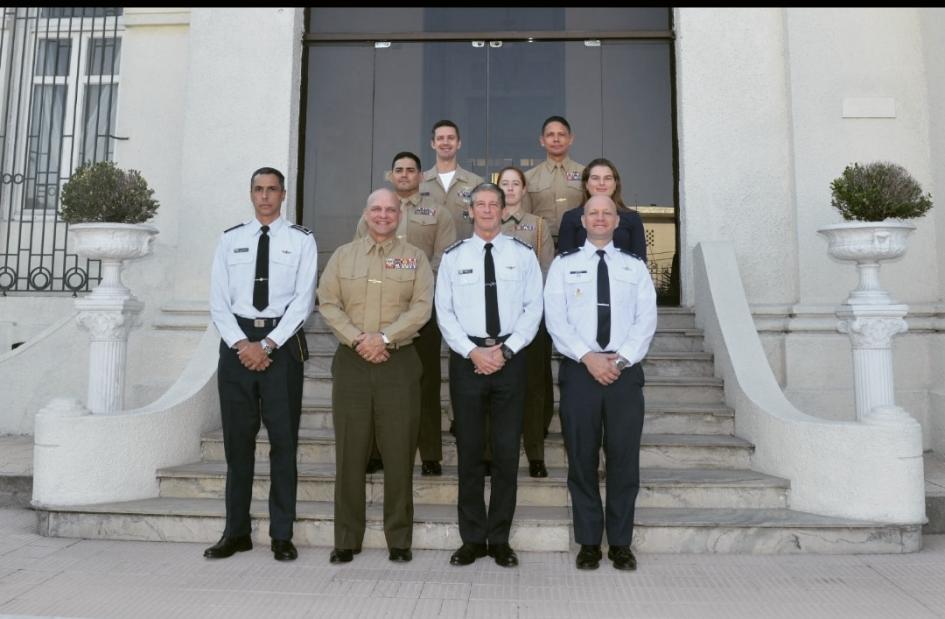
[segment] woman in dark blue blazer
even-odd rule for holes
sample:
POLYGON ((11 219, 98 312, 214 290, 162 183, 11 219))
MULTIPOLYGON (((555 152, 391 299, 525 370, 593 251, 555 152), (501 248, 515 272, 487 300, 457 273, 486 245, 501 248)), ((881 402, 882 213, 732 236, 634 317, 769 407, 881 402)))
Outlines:
MULTIPOLYGON (((614 233, 613 243, 617 248, 627 250, 646 261, 646 242, 642 220, 637 212, 628 208, 622 201, 620 176, 612 162, 605 158, 597 158, 586 165, 582 174, 582 181, 585 203, 592 195, 605 194, 612 198, 617 206, 619 218, 618 226, 614 233)), ((586 239, 586 231, 581 221, 583 204, 564 213, 560 225, 557 249, 559 253, 564 251, 583 246, 586 239)))

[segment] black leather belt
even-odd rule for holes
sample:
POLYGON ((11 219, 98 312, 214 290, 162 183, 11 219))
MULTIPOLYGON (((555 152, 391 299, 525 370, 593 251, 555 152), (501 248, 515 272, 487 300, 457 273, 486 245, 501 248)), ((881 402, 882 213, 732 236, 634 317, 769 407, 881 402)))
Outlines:
POLYGON ((512 335, 510 334, 494 337, 484 338, 472 336, 467 336, 469 340, 478 346, 483 346, 488 347, 503 343, 512 335))
POLYGON ((238 315, 234 315, 240 328, 273 328, 277 326, 282 317, 268 318, 246 318, 238 315))

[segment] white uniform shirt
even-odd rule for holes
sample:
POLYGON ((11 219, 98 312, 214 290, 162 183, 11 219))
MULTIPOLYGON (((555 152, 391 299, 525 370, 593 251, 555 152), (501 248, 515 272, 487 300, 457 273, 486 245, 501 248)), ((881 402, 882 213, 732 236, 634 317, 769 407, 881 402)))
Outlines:
POLYGON ((657 321, 656 294, 652 280, 644 262, 638 258, 615 248, 612 242, 604 247, 610 290, 611 324, 609 345, 602 349, 597 342, 597 271, 599 258, 596 252, 598 248, 588 241, 580 249, 556 257, 549 269, 544 293, 546 325, 556 348, 560 353, 578 362, 587 352, 615 351, 632 365, 641 361, 646 354, 655 332, 657 321))
POLYGON ((269 273, 269 304, 264 310, 257 310, 253 305, 253 295, 257 250, 262 224, 255 218, 224 232, 217 247, 211 274, 210 308, 212 321, 223 339, 230 347, 245 337, 233 314, 246 318, 283 318, 269 336, 279 347, 299 329, 313 311, 317 271, 317 247, 311 232, 280 217, 270 224, 269 273))
MULTIPOLYGON (((444 338, 452 350, 466 358, 476 346, 467 336, 486 338, 485 283, 484 273, 485 241, 474 233, 473 236, 453 246, 444 253, 437 276, 435 299, 437 321, 444 338)), ((542 312, 542 273, 533 250, 523 243, 500 233, 493 240, 492 256, 495 266, 499 315, 501 335, 511 335, 504 343, 516 353, 529 344, 536 335, 542 312)))

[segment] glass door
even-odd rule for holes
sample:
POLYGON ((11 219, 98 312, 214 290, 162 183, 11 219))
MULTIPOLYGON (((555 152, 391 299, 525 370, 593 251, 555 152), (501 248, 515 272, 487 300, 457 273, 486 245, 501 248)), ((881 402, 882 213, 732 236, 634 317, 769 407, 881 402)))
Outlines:
POLYGON ((676 243, 670 41, 656 40, 505 41, 485 38, 480 40, 362 42, 321 44, 309 46, 302 222, 316 231, 322 267, 335 248, 351 240, 367 194, 384 185, 395 153, 410 150, 420 157, 424 170, 436 164, 429 134, 435 121, 448 118, 460 126, 462 145, 457 159, 461 166, 490 180, 506 164, 526 170, 546 159, 538 140, 542 122, 551 114, 569 119, 574 137, 570 157, 581 164, 602 156, 612 160, 621 176, 625 203, 639 211, 645 223, 650 269, 663 303, 678 302, 678 283, 673 278, 676 243))

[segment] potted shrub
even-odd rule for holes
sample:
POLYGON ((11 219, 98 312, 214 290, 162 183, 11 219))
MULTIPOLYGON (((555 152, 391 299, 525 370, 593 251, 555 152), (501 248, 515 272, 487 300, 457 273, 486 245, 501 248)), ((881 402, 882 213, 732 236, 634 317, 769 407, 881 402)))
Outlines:
POLYGON ((831 182, 832 204, 841 214, 846 222, 821 228, 817 231, 828 239, 828 254, 837 260, 857 262, 860 283, 847 300, 847 304, 888 304, 893 302, 879 284, 879 270, 881 261, 899 258, 905 253, 907 236, 915 230, 915 224, 904 220, 922 217, 932 206, 931 194, 923 193, 921 186, 902 166, 887 162, 874 162, 865 164, 854 163, 846 167, 841 175, 831 182))
POLYGON ((153 191, 138 171, 120 169, 111 161, 82 164, 62 187, 60 218, 69 224, 69 237, 77 254, 102 261, 102 282, 92 294, 98 297, 105 295, 127 297, 131 295, 121 282, 120 277, 122 261, 142 257, 150 253, 151 242, 158 231, 154 226, 143 223, 153 217, 159 205, 152 197, 153 191))

